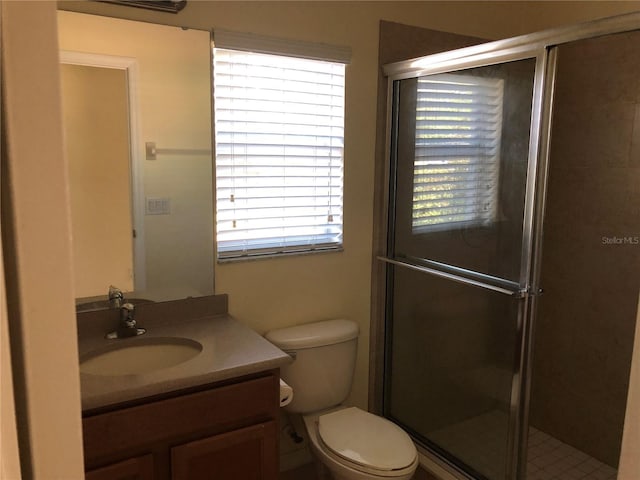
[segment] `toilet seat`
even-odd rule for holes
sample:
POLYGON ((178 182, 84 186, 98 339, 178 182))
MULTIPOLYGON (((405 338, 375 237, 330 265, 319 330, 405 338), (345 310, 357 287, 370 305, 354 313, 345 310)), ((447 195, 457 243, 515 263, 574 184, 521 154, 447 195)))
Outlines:
POLYGON ((351 406, 319 416, 317 421, 318 437, 326 453, 338 461, 349 466, 354 469, 375 475, 393 477, 409 469, 415 469, 417 461, 417 451, 409 436, 401 429, 390 421, 351 406))

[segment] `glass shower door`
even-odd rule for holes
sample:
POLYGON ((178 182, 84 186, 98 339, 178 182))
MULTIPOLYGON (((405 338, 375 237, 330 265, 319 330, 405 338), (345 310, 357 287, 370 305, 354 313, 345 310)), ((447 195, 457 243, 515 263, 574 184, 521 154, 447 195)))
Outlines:
POLYGON ((486 66, 475 66, 442 73, 424 73, 393 81, 393 98, 388 253, 384 259, 388 263, 384 414, 410 431, 415 439, 446 461, 475 478, 498 480, 516 478, 521 408, 523 328, 528 309, 534 179, 536 167, 540 85, 543 53, 486 66))

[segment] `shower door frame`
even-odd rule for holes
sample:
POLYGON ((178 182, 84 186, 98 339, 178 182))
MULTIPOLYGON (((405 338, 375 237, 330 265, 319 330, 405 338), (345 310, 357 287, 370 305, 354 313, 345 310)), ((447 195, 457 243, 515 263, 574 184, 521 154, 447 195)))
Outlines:
MULTIPOLYGON (((530 136, 529 160, 526 188, 520 285, 525 285, 519 292, 525 306, 519 309, 518 330, 520 338, 519 367, 513 375, 511 413, 508 446, 510 467, 507 471, 507 480, 517 480, 525 478, 527 440, 525 433, 528 423, 533 338, 538 295, 543 292, 539 284, 542 252, 542 242, 549 158, 549 150, 557 54, 557 46, 575 41, 612 34, 640 30, 640 12, 638 12, 525 35, 384 65, 383 71, 387 81, 387 117, 385 159, 382 176, 384 183, 380 203, 382 210, 378 227, 386 235, 374 240, 373 294, 371 359, 373 372, 370 388, 370 408, 381 415, 385 412, 383 403, 388 341, 387 312, 386 304, 390 271, 388 266, 402 262, 387 258, 388 247, 391 242, 388 237, 391 213, 390 202, 395 193, 391 186, 392 164, 394 160, 392 137, 394 122, 394 82, 427 74, 434 74, 536 57, 530 136), (377 269, 380 264, 385 267, 377 269)), ((419 451, 452 478, 473 478, 453 463, 419 444, 419 451)))
MULTIPOLYGON (((507 464, 505 480, 516 480, 519 461, 524 423, 523 390, 527 385, 523 381, 528 355, 525 331, 530 331, 532 304, 539 289, 532 281, 532 252, 534 244, 534 205, 541 137, 543 96, 547 78, 547 70, 550 66, 552 84, 555 56, 549 60, 547 48, 525 45, 450 59, 448 53, 431 55, 426 64, 389 76, 389 130, 397 125, 396 82, 410 78, 447 73, 454 73, 458 71, 531 59, 535 60, 533 83, 525 191, 524 216, 522 230, 522 246, 520 256, 520 270, 517 281, 509 285, 499 279, 460 268, 459 273, 450 267, 445 271, 412 265, 387 256, 379 256, 378 260, 402 268, 411 268, 452 281, 491 290, 517 298, 519 302, 515 329, 519 344, 516 348, 517 361, 514 366, 511 388, 507 442, 507 464), (505 283, 502 287, 495 283, 505 283)), ((395 209, 394 169, 397 162, 395 144, 389 134, 389 198, 387 254, 393 247, 391 236, 391 225, 395 223, 393 213, 395 209)), ((456 463, 433 452, 460 473, 466 474, 456 463)), ((387 343, 385 351, 390 348, 387 343)))

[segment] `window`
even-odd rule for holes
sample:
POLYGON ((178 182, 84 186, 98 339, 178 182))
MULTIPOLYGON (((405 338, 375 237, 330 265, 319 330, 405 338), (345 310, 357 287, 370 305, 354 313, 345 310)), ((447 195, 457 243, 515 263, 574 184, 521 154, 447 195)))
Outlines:
POLYGON ((342 210, 345 64, 341 62, 335 62, 222 48, 214 48, 214 65, 217 215, 217 246, 219 259, 334 249, 342 246, 342 210))
POLYGON ((412 220, 412 231, 418 233, 435 229, 447 229, 477 225, 487 225, 495 221, 497 212, 497 201, 503 102, 503 80, 462 75, 445 74, 418 78, 417 97, 412 220))

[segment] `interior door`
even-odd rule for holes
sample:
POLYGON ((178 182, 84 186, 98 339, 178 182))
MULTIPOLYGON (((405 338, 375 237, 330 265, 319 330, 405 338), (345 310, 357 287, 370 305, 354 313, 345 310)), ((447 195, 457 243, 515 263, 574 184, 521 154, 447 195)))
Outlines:
POLYGON ((473 477, 497 480, 517 478, 517 454, 522 442, 522 379, 525 345, 523 331, 530 307, 533 210, 545 53, 528 53, 488 65, 466 60, 454 68, 435 67, 392 81, 391 161, 388 252, 383 260, 388 263, 387 294, 384 414, 408 430, 418 442, 458 469, 473 477))

